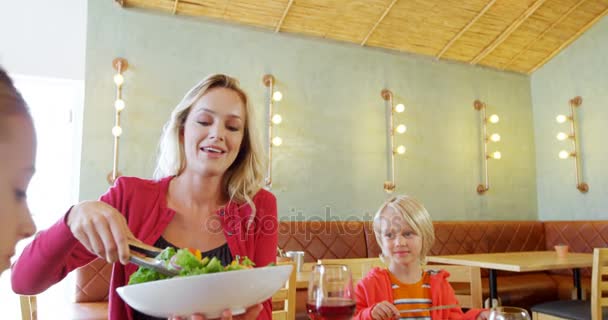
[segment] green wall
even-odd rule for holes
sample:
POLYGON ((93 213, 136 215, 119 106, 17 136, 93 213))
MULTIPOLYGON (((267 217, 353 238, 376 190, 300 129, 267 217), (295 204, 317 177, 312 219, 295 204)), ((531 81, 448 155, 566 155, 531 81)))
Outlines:
POLYGON ((537 149, 537 166, 538 206, 539 218, 543 220, 598 219, 606 219, 608 206, 608 151, 606 140, 608 135, 608 18, 605 17, 566 49, 531 76, 531 84, 533 100, 535 137, 537 149), (572 160, 561 160, 556 156, 561 149, 572 150, 569 143, 558 141, 555 136, 559 131, 570 132, 566 124, 556 124, 555 117, 559 114, 570 114, 568 100, 576 96, 583 96, 583 105, 577 112, 579 119, 579 134, 582 157, 583 178, 589 185, 590 189, 587 194, 580 193, 575 187, 575 173, 572 160))
POLYGON ((375 211, 386 197, 382 189, 387 171, 384 104, 379 94, 382 88, 389 88, 396 94, 396 102, 406 103, 406 112, 398 117, 408 126, 408 133, 397 140, 408 148, 407 156, 397 159, 397 192, 411 194, 422 200, 436 220, 487 219, 536 219, 537 215, 534 133, 529 78, 525 76, 382 50, 285 34, 276 34, 265 30, 132 9, 126 10, 109 1, 89 1, 86 68, 86 96, 81 181, 81 199, 97 198, 108 187, 105 178, 112 165, 113 87, 111 61, 118 56, 126 57, 132 65, 125 75, 124 95, 127 105, 123 118, 124 130, 120 148, 121 169, 123 174, 150 177, 154 166, 156 148, 161 129, 171 110, 189 88, 209 73, 222 72, 238 77, 258 110, 259 123, 263 126, 266 90, 261 80, 264 73, 273 73, 285 98, 276 107, 285 119, 277 131, 285 143, 275 150, 273 191, 278 199, 281 219, 324 217, 327 211, 339 219, 354 219, 375 211), (487 195, 480 196, 474 191, 480 180, 479 114, 471 106, 476 98, 489 103, 489 111, 500 114, 501 120, 497 127, 504 140, 498 145, 504 159, 491 163, 490 173, 492 188, 487 195))

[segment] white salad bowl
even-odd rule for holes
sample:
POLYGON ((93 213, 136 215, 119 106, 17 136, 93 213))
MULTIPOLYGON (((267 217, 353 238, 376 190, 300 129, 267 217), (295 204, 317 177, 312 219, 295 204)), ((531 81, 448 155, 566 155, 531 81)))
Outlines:
POLYGON ((218 318, 224 310, 230 309, 234 315, 243 313, 248 307, 267 300, 285 284, 289 277, 292 270, 292 265, 281 265, 258 268, 181 277, 124 286, 116 289, 118 293, 129 306, 145 314, 156 317, 187 316, 197 313, 203 314, 208 318, 218 318))

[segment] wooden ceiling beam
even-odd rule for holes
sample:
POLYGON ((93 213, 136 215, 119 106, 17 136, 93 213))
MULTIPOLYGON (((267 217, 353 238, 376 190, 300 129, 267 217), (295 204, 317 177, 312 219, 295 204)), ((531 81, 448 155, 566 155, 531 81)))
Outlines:
POLYGON ((360 44, 362 46, 364 46, 370 37, 381 22, 386 16, 390 11, 397 1, 398 0, 392 0, 392 1, 386 9, 382 15, 374 25, 360 44))
POLYGON ((485 14, 496 1, 497 0, 490 0, 478 14, 464 27, 448 42, 436 56, 436 59, 440 59, 441 57, 453 44, 455 42, 476 22, 479 18, 485 14))
POLYGON ((527 9, 506 29, 489 45, 486 48, 470 61, 470 64, 476 64, 488 55, 508 38, 520 25, 540 7, 546 0, 538 0, 534 3, 527 9))
POLYGON ((550 54, 546 57, 539 63, 534 66, 534 67, 527 71, 528 75, 532 73, 542 66, 556 55, 563 49, 577 39, 586 31, 597 22, 601 19, 608 14, 608 8, 607 8, 585 25, 571 37, 550 54))
POLYGON ((124 0, 115 0, 116 4, 117 3, 122 7, 124 7, 125 3, 124 5, 124 0))
POLYGON ((294 1, 295 0, 289 0, 289 1, 277 25, 274 30, 275 32, 279 32, 282 25, 286 16, 292 5, 294 1))
POLYGON ((531 41, 505 64, 502 67, 503 70, 508 67, 512 65, 514 61, 518 58, 525 52, 534 44, 544 37, 544 35, 550 31, 556 26, 560 23, 566 18, 575 10, 587 0, 581 0, 573 6, 557 20, 554 22, 533 40, 531 41))
POLYGON ((174 6, 172 12, 173 15, 176 15, 179 2, 179 0, 175 0, 174 2, 174 6))

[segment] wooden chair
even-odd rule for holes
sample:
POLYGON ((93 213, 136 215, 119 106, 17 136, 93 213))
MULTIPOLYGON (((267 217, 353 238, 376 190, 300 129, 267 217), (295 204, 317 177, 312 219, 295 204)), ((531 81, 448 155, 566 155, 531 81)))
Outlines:
POLYGON ((37 303, 36 296, 29 296, 21 295, 20 298, 20 304, 21 308, 22 320, 36 320, 37 318, 37 303))
POLYGON ((532 307, 532 312, 533 320, 548 320, 571 319, 586 319, 597 320, 608 319, 608 248, 594 248, 593 264, 591 286, 591 297, 590 301, 576 300, 567 300, 553 301, 539 304, 532 307))
POLYGON ((295 319, 296 303, 296 268, 295 263, 291 262, 281 262, 277 265, 291 264, 293 268, 290 276, 285 286, 275 293, 272 297, 272 301, 273 305, 277 303, 282 303, 281 309, 277 310, 273 310, 272 315, 272 320, 291 320, 295 319))
POLYGON ((453 286, 457 285, 466 286, 468 290, 463 290, 463 292, 456 292, 456 297, 462 308, 482 308, 482 292, 481 273, 479 267, 451 265, 427 265, 425 269, 430 270, 446 270, 450 275, 448 279, 449 283, 453 286))

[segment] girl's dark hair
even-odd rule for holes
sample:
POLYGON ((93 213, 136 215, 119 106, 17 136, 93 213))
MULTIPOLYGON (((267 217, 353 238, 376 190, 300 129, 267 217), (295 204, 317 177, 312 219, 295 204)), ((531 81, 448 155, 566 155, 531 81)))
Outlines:
POLYGON ((17 115, 21 115, 31 118, 27 105, 21 95, 17 90, 8 74, 0 67, 0 137, 7 135, 6 128, 7 128, 6 123, 8 116, 17 115))

